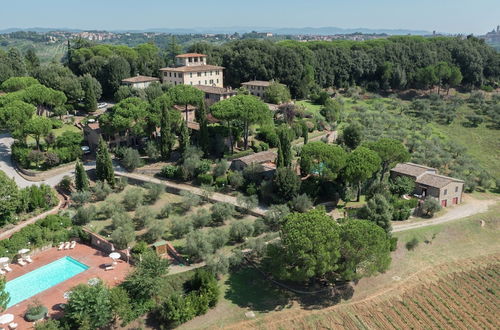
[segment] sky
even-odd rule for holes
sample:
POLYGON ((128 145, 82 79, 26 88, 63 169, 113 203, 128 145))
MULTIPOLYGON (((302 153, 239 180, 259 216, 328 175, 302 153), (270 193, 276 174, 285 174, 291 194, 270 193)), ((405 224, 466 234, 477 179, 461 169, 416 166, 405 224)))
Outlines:
POLYGON ((484 34, 500 24, 500 0, 301 0, 254 0, 250 1, 230 0, 89 0, 0 0, 0 29, 36 27, 117 30, 127 30, 157 28, 230 27, 320 27, 331 26, 345 28, 404 29, 435 31, 447 33, 484 34))

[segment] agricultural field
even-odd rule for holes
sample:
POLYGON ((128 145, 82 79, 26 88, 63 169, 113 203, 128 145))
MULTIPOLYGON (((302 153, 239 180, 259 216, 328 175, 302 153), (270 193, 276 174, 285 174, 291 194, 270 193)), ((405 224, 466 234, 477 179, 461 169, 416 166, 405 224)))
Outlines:
POLYGON ((33 48, 36 54, 39 58, 41 63, 48 63, 53 61, 60 62, 64 55, 67 50, 67 46, 65 41, 61 41, 53 43, 43 42, 34 42, 29 40, 19 39, 5 39, 3 43, 0 46, 0 48, 6 51, 10 48, 15 48, 19 49, 24 54, 28 49, 33 48))

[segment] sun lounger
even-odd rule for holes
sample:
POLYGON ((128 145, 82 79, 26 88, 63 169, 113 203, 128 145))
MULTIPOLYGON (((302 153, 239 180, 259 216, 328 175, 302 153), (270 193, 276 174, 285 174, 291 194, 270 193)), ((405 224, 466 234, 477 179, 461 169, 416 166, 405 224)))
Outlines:
POLYGON ((28 262, 28 263, 32 263, 33 261, 30 256, 26 256, 25 258, 24 256, 24 260, 28 262))
POLYGON ((58 250, 63 250, 65 245, 65 243, 64 242, 60 242, 58 248, 58 250))
POLYGON ((70 249, 74 249, 76 246, 76 241, 72 241, 70 245, 70 249))
POLYGON ((12 270, 8 264, 5 264, 3 268, 8 272, 12 272, 12 270))
POLYGON ((112 270, 116 268, 112 265, 108 266, 106 266, 105 271, 112 270))
POLYGON ((13 322, 9 324, 9 328, 13 330, 13 329, 17 329, 18 328, 18 324, 14 322, 13 322))
POLYGON ((23 259, 18 259, 17 262, 19 265, 24 266, 26 265, 26 262, 23 261, 23 259))
POLYGON ((71 243, 70 242, 66 242, 64 246, 64 249, 67 250, 70 248, 71 243))

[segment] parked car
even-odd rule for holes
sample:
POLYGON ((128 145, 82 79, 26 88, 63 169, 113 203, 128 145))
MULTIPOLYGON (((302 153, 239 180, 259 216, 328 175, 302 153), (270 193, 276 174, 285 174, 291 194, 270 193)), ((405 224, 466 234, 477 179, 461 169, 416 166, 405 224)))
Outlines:
POLYGON ((108 104, 104 102, 102 103, 98 103, 98 104, 97 108, 100 109, 106 108, 108 104))
POLYGON ((90 154, 91 150, 90 152, 90 147, 88 146, 82 146, 81 149, 82 150, 84 154, 90 154))

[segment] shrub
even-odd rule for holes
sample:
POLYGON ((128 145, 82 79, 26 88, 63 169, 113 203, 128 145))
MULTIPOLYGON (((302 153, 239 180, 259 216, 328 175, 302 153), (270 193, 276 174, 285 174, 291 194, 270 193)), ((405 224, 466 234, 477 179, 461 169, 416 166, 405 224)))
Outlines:
POLYGON ((161 173, 165 178, 172 179, 176 178, 179 171, 179 167, 174 165, 166 165, 162 168, 161 173))
POLYGON ((210 208, 212 221, 218 224, 221 224, 226 220, 234 216, 235 210, 234 206, 232 204, 226 203, 216 203, 210 208))
POLYGON ((196 173, 201 174, 208 173, 211 167, 211 163, 209 160, 205 159, 201 160, 196 168, 196 173))
POLYGON ((37 322, 35 323, 34 328, 36 330, 57 330, 61 329, 60 323, 58 320, 52 319, 46 319, 48 320, 37 322))
POLYGON ((125 177, 120 177, 116 179, 115 180, 115 190, 118 191, 122 191, 127 187, 128 183, 128 179, 125 177))
POLYGON ((398 238, 396 237, 391 237, 390 240, 390 251, 392 252, 396 251, 397 247, 398 238))
POLYGON ((246 237, 252 236, 254 228, 251 224, 244 222, 239 221, 233 223, 230 228, 229 234, 232 241, 237 242, 242 242, 244 241, 246 237))
POLYGON ((45 164, 49 167, 53 167, 59 164, 60 162, 59 156, 56 153, 52 152, 49 152, 45 153, 45 164))
POLYGON ((176 239, 180 239, 193 230, 193 225, 191 220, 190 219, 182 218, 177 218, 172 220, 170 231, 171 233, 176 239))
POLYGON ((111 234, 111 238, 114 244, 120 249, 126 249, 135 239, 135 233, 134 228, 130 225, 126 225, 115 229, 111 234))
POLYGON ((260 128, 258 133, 257 136, 258 139, 267 143, 271 147, 277 147, 278 143, 279 143, 279 139, 278 135, 274 126, 265 126, 260 128))
POLYGON ((435 213, 441 209, 441 207, 436 199, 432 198, 426 198, 423 204, 422 205, 422 211, 425 215, 429 217, 433 217, 435 213))
POLYGON ((214 177, 219 177, 225 175, 227 171, 229 168, 229 163, 224 159, 220 159, 215 165, 212 172, 214 177))
POLYGON ((290 212, 290 211, 289 207, 285 204, 280 204, 282 205, 275 205, 271 206, 266 214, 265 214, 263 219, 265 224, 269 227, 271 231, 275 231, 279 230, 280 226, 280 225, 283 220, 290 212))
POLYGON ((133 219, 137 229, 142 229, 148 226, 153 222, 156 216, 154 212, 152 211, 150 207, 145 206, 141 206, 136 210, 135 214, 134 219, 133 219))
POLYGON ((138 151, 132 148, 128 148, 123 151, 123 154, 121 158, 121 161, 123 165, 127 170, 131 172, 135 170, 137 168, 141 166, 142 166, 143 162, 138 151))
POLYGON ((158 215, 158 218, 168 218, 172 212, 174 207, 173 208, 173 204, 167 204, 161 209, 158 215))
POLYGON ((296 211, 302 213, 307 211, 308 210, 313 207, 313 203, 309 196, 305 194, 301 194, 293 198, 291 202, 291 208, 296 211))
POLYGON ((165 232, 165 229, 163 223, 159 222, 155 222, 150 226, 146 235, 147 239, 150 243, 160 240, 163 236, 165 232))
POLYGON ((192 215, 191 219, 192 225, 193 223, 194 228, 199 228, 207 226, 210 222, 211 221, 211 217, 210 213, 207 210, 203 209, 199 209, 196 214, 192 215))
POLYGON ((72 179, 70 176, 66 175, 60 180, 58 187, 64 191, 67 192, 71 191, 72 183, 72 179))
POLYGON ((269 231, 269 227, 266 224, 263 218, 257 218, 253 224, 253 234, 254 236, 258 236, 263 233, 269 231))
POLYGON ((71 201, 77 205, 82 205, 90 201, 91 197, 91 196, 90 192, 86 191, 79 192, 77 191, 78 192, 73 192, 71 195, 71 201))
POLYGON ((245 180, 242 173, 240 171, 236 171, 234 172, 230 172, 228 176, 228 180, 230 185, 235 189, 238 189, 244 185, 245 180))
POLYGON ((208 238, 214 250, 220 249, 221 248, 227 244, 229 240, 229 235, 227 231, 223 228, 212 228, 208 233, 208 238))
POLYGON ((237 201, 238 205, 246 211, 252 210, 258 206, 258 199, 256 195, 246 196, 240 193, 237 197, 237 201))
POLYGON ((228 180, 226 175, 222 175, 224 176, 217 177, 215 181, 215 185, 220 188, 226 187, 228 183, 228 180))
POLYGON ((97 201, 101 201, 105 199, 112 191, 112 189, 106 181, 97 181, 94 187, 92 187, 92 191, 94 195, 94 197, 97 201))
POLYGON ((155 161, 159 159, 160 157, 161 156, 156 144, 154 141, 148 141, 146 145, 145 152, 149 159, 155 161))
POLYGON ((219 275, 223 275, 228 273, 230 265, 230 260, 225 254, 218 252, 214 254, 209 256, 206 261, 206 266, 209 271, 214 274, 219 275))
POLYGON ((392 180, 391 179, 390 189, 391 193, 392 193, 399 196, 410 194, 412 193, 415 187, 415 183, 411 178, 404 176, 399 176, 392 180))
POLYGON ((185 212, 189 211, 192 207, 197 206, 201 203, 201 197, 189 191, 183 190, 180 194, 183 198, 179 205, 182 211, 185 212))
POLYGON ((211 174, 207 173, 202 173, 197 176, 197 183, 200 185, 212 185, 213 183, 213 177, 211 174))
POLYGON ((122 203, 127 211, 132 211, 136 209, 137 207, 143 203, 144 193, 142 189, 140 188, 131 188, 125 192, 122 203))
POLYGON ((40 320, 44 318, 48 313, 48 309, 44 306, 38 301, 35 301, 34 304, 29 304, 24 316, 25 316, 25 318, 28 322, 32 322, 40 320))
POLYGON ((107 200, 102 203, 99 209, 99 213, 105 218, 110 218, 116 213, 120 212, 124 212, 124 209, 122 205, 115 199, 111 200, 107 200))
POLYGON ((77 225, 85 225, 96 218, 97 213, 97 209, 94 205, 90 205, 87 207, 79 207, 76 212, 76 213, 73 218, 73 222, 77 225))
POLYGON ((406 243, 406 249, 410 251, 414 249, 418 246, 419 242, 419 240, 415 237, 406 243))
POLYGON ((206 233, 200 230, 195 230, 197 231, 193 231, 186 235, 186 243, 184 248, 184 252, 196 261, 200 260, 205 256, 212 254, 214 250, 212 245, 206 233))
POLYGON ((477 127, 484 121, 483 117, 482 117, 478 115, 467 115, 466 118, 469 122, 468 125, 472 127, 477 127))
POLYGON ((128 213, 124 212, 117 212, 113 214, 112 219, 112 227, 113 229, 117 229, 121 227, 125 227, 128 226, 133 228, 133 222, 131 218, 128 213))
POLYGON ((164 188, 162 185, 151 183, 147 183, 145 186, 146 190, 145 199, 146 202, 150 204, 154 204, 159 198, 162 193, 164 192, 164 188))

